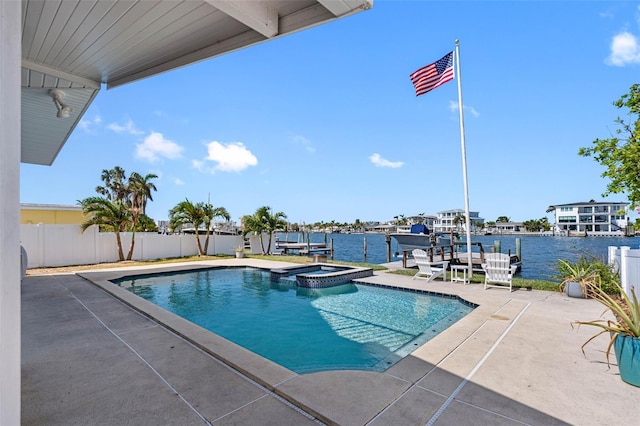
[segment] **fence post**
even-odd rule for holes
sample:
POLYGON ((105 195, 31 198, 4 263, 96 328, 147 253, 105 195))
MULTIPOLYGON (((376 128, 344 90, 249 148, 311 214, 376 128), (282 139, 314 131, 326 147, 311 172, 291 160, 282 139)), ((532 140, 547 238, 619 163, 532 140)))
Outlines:
POLYGON ((624 247, 620 247, 620 277, 621 285, 626 294, 630 296, 631 294, 630 288, 631 288, 628 275, 629 270, 628 270, 630 266, 628 261, 630 252, 630 247, 626 246, 622 246, 624 247))
MULTIPOLYGON (((608 258, 608 264, 614 266, 615 268, 616 260, 616 253, 617 247, 615 246, 608 246, 608 255, 607 260, 608 258)), ((619 261, 618 263, 618 271, 619 269, 619 261)))

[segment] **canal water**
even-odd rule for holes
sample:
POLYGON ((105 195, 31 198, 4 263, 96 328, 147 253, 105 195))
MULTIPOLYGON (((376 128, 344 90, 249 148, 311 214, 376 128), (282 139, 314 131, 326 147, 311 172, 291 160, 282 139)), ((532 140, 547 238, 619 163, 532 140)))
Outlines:
MULTIPOLYGON (((481 242, 487 252, 499 240, 502 252, 506 253, 510 250, 513 255, 516 251, 516 238, 521 240, 522 270, 518 276, 524 278, 556 281, 552 278, 556 273, 555 267, 558 260, 563 259, 576 260, 582 255, 595 256, 606 263, 608 246, 628 246, 635 249, 640 248, 640 237, 555 237, 500 235, 489 236, 472 236, 472 242, 481 242)), ((334 260, 380 264, 387 262, 387 246, 384 234, 336 234, 310 233, 310 242, 322 242, 326 240, 329 245, 333 239, 334 255, 334 260)), ((401 254, 393 256, 400 251, 396 240, 391 237, 391 261, 401 260, 401 254)), ((286 235, 288 241, 302 241, 302 236, 297 233, 290 233, 286 235)), ((285 240, 285 233, 278 236, 281 240, 285 240)))

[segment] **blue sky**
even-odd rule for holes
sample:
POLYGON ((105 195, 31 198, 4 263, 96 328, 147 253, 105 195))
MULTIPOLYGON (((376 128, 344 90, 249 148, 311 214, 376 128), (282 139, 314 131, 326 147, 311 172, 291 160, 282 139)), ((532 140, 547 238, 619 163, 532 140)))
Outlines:
POLYGON ((146 213, 158 221, 168 219, 168 210, 186 198, 194 202, 205 201, 228 209, 234 221, 264 205, 285 213, 291 222, 387 221, 398 215, 431 214, 464 206, 460 133, 455 80, 417 98, 408 74, 454 50, 456 38, 460 43, 470 209, 489 221, 505 215, 515 221, 542 218, 549 205, 585 201, 627 201, 623 194, 602 198, 607 182, 600 175, 604 169, 592 159, 577 156, 578 149, 613 133, 619 111, 611 104, 638 82, 640 68, 640 1, 409 1, 375 0, 372 10, 111 90, 101 91, 51 167, 21 164, 21 203, 72 204, 95 193, 102 170, 120 166, 128 173, 155 173, 157 189, 146 213))

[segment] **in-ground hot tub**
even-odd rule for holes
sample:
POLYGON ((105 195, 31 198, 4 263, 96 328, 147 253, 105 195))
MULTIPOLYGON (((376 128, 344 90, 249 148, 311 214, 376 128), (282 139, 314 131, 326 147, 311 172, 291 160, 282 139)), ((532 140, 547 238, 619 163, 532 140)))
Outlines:
POLYGON ((372 276, 374 271, 370 268, 356 267, 351 266, 317 263, 318 264, 294 266, 272 269, 270 272, 272 281, 278 282, 282 280, 292 280, 295 278, 296 286, 308 288, 324 288, 336 286, 344 284, 356 279, 372 276))

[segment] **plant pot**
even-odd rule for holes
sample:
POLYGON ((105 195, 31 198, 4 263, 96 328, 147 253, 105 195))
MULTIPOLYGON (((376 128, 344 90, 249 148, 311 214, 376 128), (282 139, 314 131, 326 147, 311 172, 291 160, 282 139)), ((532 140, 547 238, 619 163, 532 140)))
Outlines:
POLYGON ((244 258, 244 254, 246 254, 242 251, 236 251, 235 254, 236 254, 236 258, 244 258))
POLYGON ((577 282, 566 282, 565 285, 565 292, 567 296, 577 298, 584 298, 585 296, 581 284, 577 282))
POLYGON ((614 344, 614 349, 620 373, 621 379, 629 384, 640 387, 640 338, 619 334, 616 338, 614 344))

